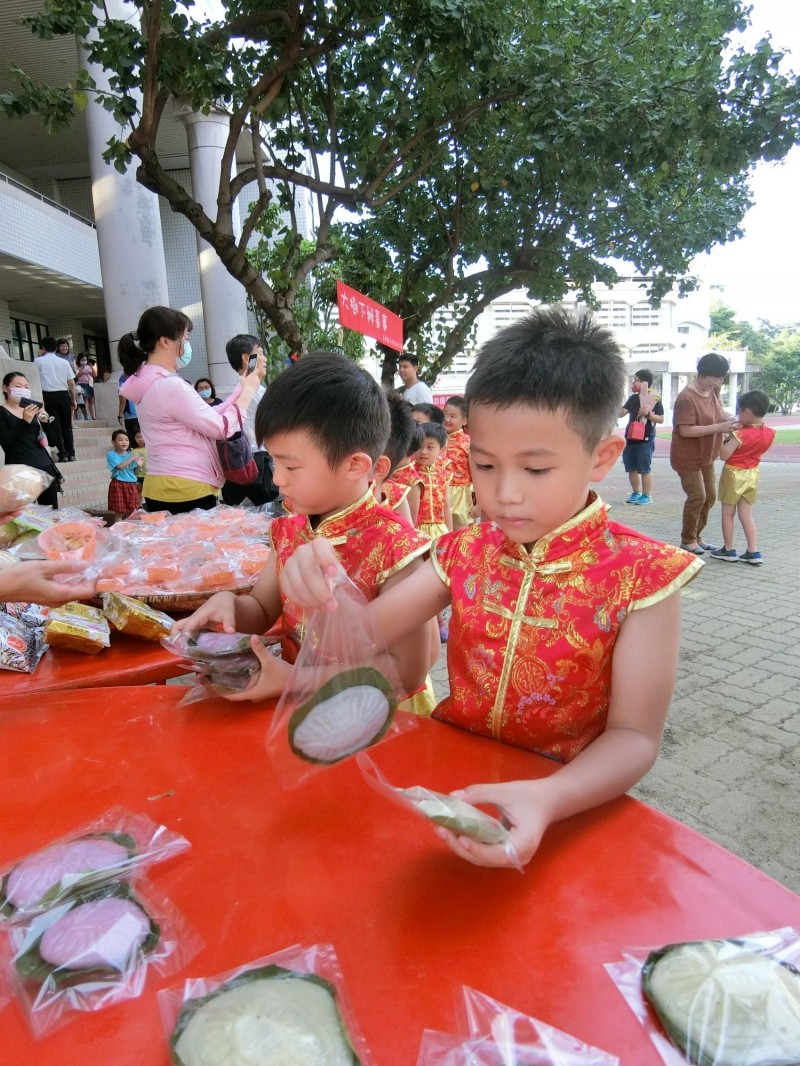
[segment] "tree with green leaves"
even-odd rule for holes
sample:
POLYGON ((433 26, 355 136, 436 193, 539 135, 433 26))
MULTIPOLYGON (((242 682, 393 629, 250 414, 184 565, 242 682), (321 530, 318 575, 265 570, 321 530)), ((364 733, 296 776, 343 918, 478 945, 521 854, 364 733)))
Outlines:
POLYGON ((783 414, 789 414, 800 401, 800 328, 787 328, 778 333, 761 363, 761 368, 758 378, 758 387, 768 393, 783 414))
MULTIPOLYGON (((128 0, 132 18, 119 21, 88 0, 44 0, 41 12, 25 20, 38 35, 74 34, 87 42, 88 58, 107 72, 111 90, 99 91, 89 72, 62 89, 43 86, 30 72, 18 71, 19 92, 1 95, 0 106, 8 114, 38 113, 50 129, 65 127, 92 92, 125 126, 126 137, 110 142, 106 155, 121 169, 135 164, 138 178, 192 223, 291 349, 304 346, 301 307, 311 274, 343 254, 335 223, 347 234, 347 282, 401 314, 409 347, 422 350, 428 378, 445 368, 490 300, 518 286, 539 300, 556 300, 571 286, 590 299, 593 281, 615 281, 612 259, 623 260, 651 278, 654 301, 683 276, 693 256, 715 243, 734 238, 749 201, 747 178, 756 160, 781 158, 797 140, 800 109, 798 79, 779 71, 780 56, 766 39, 749 52, 727 45, 748 20, 743 0, 512 0, 399 0, 388 9, 370 0, 275 0, 221 0, 222 17, 202 20, 187 0, 128 0), (232 116, 219 179, 216 218, 209 215, 164 167, 155 142, 170 97, 179 97, 198 110, 221 106, 232 116), (312 242, 305 242, 291 214, 300 194, 316 198, 317 229, 312 242), (271 269, 265 277, 247 249, 258 231, 270 242, 271 269), (259 194, 235 236, 234 202, 254 182, 259 194), (234 172, 235 151, 248 138, 253 162, 234 172), (291 219, 286 233, 276 233, 280 216, 291 219)), ((390 353, 383 373, 391 377, 395 356, 390 353)))

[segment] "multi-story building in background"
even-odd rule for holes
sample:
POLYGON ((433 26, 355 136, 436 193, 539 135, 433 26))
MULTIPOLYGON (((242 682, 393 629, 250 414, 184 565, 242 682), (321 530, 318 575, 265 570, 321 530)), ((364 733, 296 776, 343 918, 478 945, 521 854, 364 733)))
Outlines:
MULTIPOLYGON (((47 134, 38 118, 12 119, 0 117, 0 346, 13 359, 33 360, 41 338, 48 334, 69 339, 73 352, 86 351, 111 367, 118 337, 134 328, 145 307, 161 303, 181 310, 193 320, 193 362, 182 375, 191 380, 208 374, 222 392, 235 378, 225 358, 224 342, 237 332, 254 331, 243 287, 229 275, 212 250, 183 216, 172 212, 167 203, 135 182, 135 162, 123 176, 101 159, 108 139, 121 133, 111 115, 92 100, 67 132, 47 134)), ((228 118, 223 112, 197 113, 172 101, 162 121, 156 148, 164 166, 214 217, 219 166, 228 130, 228 118)), ((58 86, 73 81, 84 60, 78 40, 66 37, 39 41, 18 20, 39 8, 35 0, 4 0, 0 7, 0 91, 13 88, 6 70, 13 63, 58 86)), ((312 233, 310 197, 297 203, 298 224, 305 235, 312 233)), ((237 146, 237 166, 253 162, 250 135, 237 146)), ((130 13, 121 0, 105 0, 111 14, 124 18, 130 13)), ((245 207, 258 196, 255 186, 244 189, 238 201, 245 207)))
MULTIPOLYGON (((654 389, 662 396, 668 421, 674 399, 695 372, 697 359, 709 349, 711 291, 704 287, 683 297, 671 292, 661 299, 660 307, 653 307, 646 297, 647 279, 640 276, 622 277, 613 288, 598 283, 593 290, 599 306, 594 312, 599 320, 613 331, 622 348, 632 376, 640 368, 649 368, 654 373, 654 389)), ((473 344, 455 359, 449 372, 439 376, 433 389, 440 402, 447 395, 462 393, 473 364, 475 353, 482 343, 500 329, 528 313, 533 305, 524 290, 515 290, 494 301, 478 319, 473 344)), ((756 368, 749 364, 747 351, 725 351, 725 355, 731 362, 731 374, 722 400, 730 404, 740 388, 747 388, 749 375, 756 368)), ((569 305, 578 302, 575 294, 568 294, 563 301, 569 305)))

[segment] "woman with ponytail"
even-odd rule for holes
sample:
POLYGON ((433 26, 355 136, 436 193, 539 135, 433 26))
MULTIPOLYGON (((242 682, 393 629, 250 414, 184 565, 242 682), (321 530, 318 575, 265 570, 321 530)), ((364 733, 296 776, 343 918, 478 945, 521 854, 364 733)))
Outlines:
POLYGON ((191 359, 189 336, 192 326, 190 319, 180 311, 158 306, 143 312, 135 332, 122 336, 118 345, 119 358, 127 378, 120 389, 120 395, 134 403, 142 433, 147 441, 147 471, 143 486, 144 503, 148 510, 165 510, 175 514, 198 508, 214 508, 224 478, 214 443, 239 429, 239 420, 231 409, 235 406, 244 414, 260 382, 260 371, 256 369, 245 377, 222 404, 212 408, 201 398, 190 384, 178 376, 177 370, 188 365, 191 359))

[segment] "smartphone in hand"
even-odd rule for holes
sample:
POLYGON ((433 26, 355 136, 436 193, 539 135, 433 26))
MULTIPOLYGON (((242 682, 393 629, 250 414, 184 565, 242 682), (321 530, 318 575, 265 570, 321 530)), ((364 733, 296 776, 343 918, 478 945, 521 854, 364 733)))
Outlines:
POLYGON ((42 402, 29 397, 22 397, 19 401, 19 406, 23 408, 32 406, 38 409, 42 409, 42 402))

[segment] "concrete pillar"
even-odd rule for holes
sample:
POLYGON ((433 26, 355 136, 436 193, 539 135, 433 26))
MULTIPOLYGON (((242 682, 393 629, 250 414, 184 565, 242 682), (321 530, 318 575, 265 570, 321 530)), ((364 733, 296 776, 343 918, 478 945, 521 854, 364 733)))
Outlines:
MULTIPOLYGON (((233 335, 249 332, 245 289, 242 284, 232 277, 209 244, 198 233, 197 240, 204 325, 209 375, 220 394, 228 393, 237 381, 237 376, 228 363, 224 346, 233 335)), ((217 197, 223 154, 229 131, 229 116, 224 112, 212 110, 208 115, 177 105, 176 114, 186 126, 193 196, 212 220, 218 216, 217 197)), ((238 226, 238 209, 234 210, 234 231, 238 226)))
MULTIPOLYGON (((134 330, 142 312, 150 306, 159 305, 170 306, 158 201, 158 197, 136 182, 135 161, 123 175, 103 160, 102 155, 111 137, 125 136, 126 132, 104 108, 89 93, 89 103, 86 110, 92 189, 112 364, 118 368, 117 342, 124 333, 134 330)), ((135 15, 134 7, 119 0, 105 0, 106 8, 112 18, 127 19, 135 15)), ((80 64, 90 71, 99 87, 108 87, 108 80, 103 70, 89 63, 80 41, 78 47, 80 64)))
POLYGON ((664 425, 671 424, 672 414, 672 372, 662 372, 662 393, 661 397, 664 410, 664 425))
POLYGON ((729 372, 728 404, 729 409, 735 413, 738 393, 738 382, 739 376, 738 372, 729 372))

